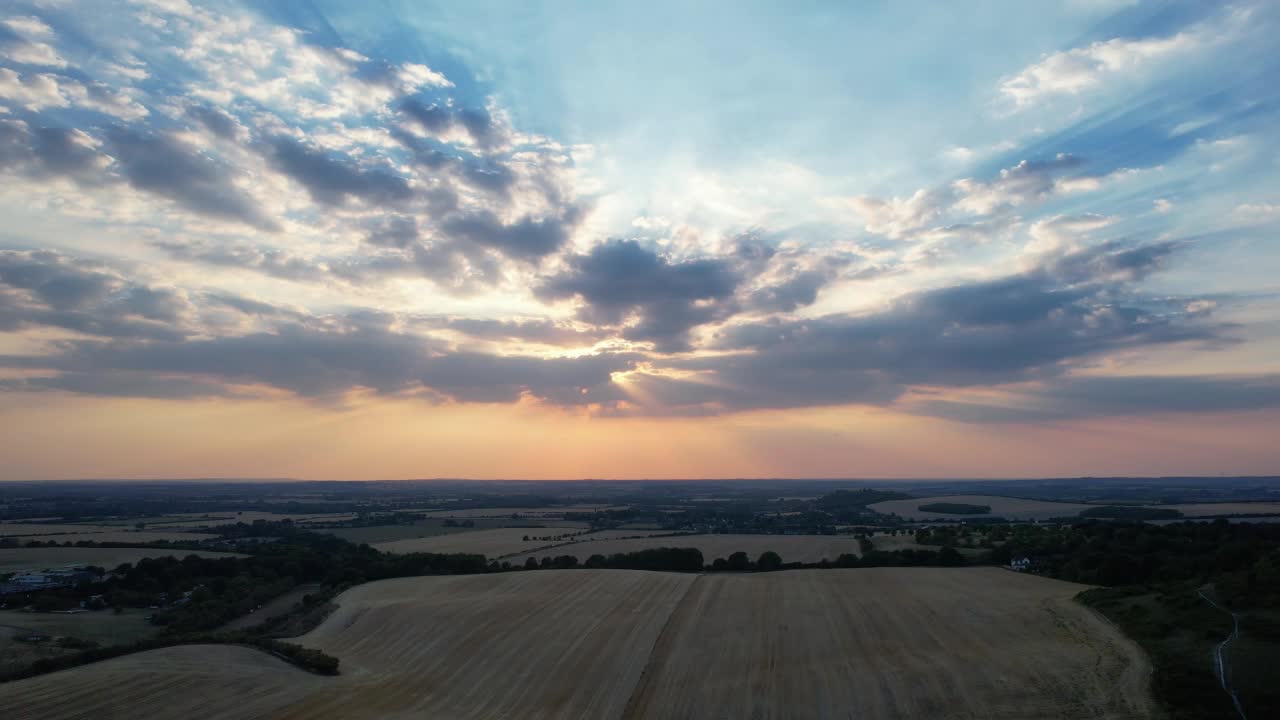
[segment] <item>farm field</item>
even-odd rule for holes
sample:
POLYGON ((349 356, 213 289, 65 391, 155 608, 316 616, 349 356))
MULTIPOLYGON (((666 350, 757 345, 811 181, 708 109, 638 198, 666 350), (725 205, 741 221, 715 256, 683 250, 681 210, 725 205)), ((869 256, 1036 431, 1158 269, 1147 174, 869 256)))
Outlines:
MULTIPOLYGON (((632 538, 640 538, 658 535, 670 535, 674 531, 663 529, 615 529, 611 530, 602 530, 575 538, 580 541, 591 541, 610 540, 632 538)), ((674 539, 678 536, 670 536, 674 539)))
POLYGON ((0 549, 0 572, 37 571, 42 569, 75 565, 95 565, 109 570, 123 563, 135 563, 142 558, 170 556, 184 557, 193 554, 205 557, 243 557, 234 553, 189 550, 181 549, 171 550, 160 548, 103 548, 47 547, 43 548, 26 548, 0 549))
POLYGON ((355 543, 383 543, 392 541, 431 537, 448 534, 508 528, 519 523, 528 533, 548 534, 542 531, 547 528, 559 528, 555 534, 588 529, 590 524, 551 519, 545 520, 516 521, 493 518, 467 519, 474 523, 474 527, 447 527, 445 518, 430 518, 416 521, 412 524, 403 524, 345 528, 322 528, 315 531, 338 536, 355 543))
POLYGON ((0 716, 10 720, 82 720, 144 718, 151 720, 183 720, 191 718, 223 718, 278 717, 287 707, 324 687, 328 679, 311 674, 255 649, 226 645, 190 645, 133 654, 75 669, 0 685, 0 716))
POLYGON ((689 590, 654 651, 655 661, 634 694, 627 718, 793 717, 798 707, 809 717, 910 718, 1143 718, 1155 713, 1147 688, 1149 668, 1139 650, 1104 620, 1071 600, 1081 586, 987 568, 953 569, 876 568, 863 570, 797 571, 759 575, 704 576, 689 590))
POLYGON ((215 527, 240 523, 250 524, 257 520, 276 522, 291 520, 296 524, 350 521, 357 516, 352 513, 301 514, 277 513, 258 511, 238 511, 234 512, 199 514, 178 514, 153 519, 148 523, 169 528, 194 528, 215 527))
POLYGON ((1237 502, 1233 503, 1192 503, 1154 506, 1161 508, 1180 510, 1187 518, 1220 515, 1280 515, 1280 502, 1237 502))
POLYGON ((153 611, 131 609, 119 614, 107 611, 70 614, 52 613, 26 613, 13 610, 0 610, 0 672, 12 670, 27 666, 38 659, 63 655, 71 651, 58 647, 54 638, 67 637, 97 642, 103 645, 128 643, 157 634, 161 629, 144 619, 153 611), (15 638, 33 634, 46 635, 52 639, 37 643, 23 642, 15 638))
POLYGON ((421 538, 375 543, 373 547, 383 552, 402 553, 425 552, 436 553, 471 553, 482 554, 491 559, 533 550, 570 541, 564 534, 581 531, 573 528, 501 528, 496 529, 454 533, 421 538), (559 536, 562 540, 534 538, 551 538, 559 536))
POLYGON ((338 598, 339 610, 297 642, 341 657, 342 674, 334 679, 308 675, 262 653, 235 647, 194 646, 148 652, 0 686, 0 716, 22 720, 101 717, 314 718, 442 717, 475 720, 506 718, 922 718, 1147 718, 1155 713, 1148 691, 1149 667, 1136 647, 1096 614, 1070 600, 1083 586, 989 568, 876 568, 702 575, 613 570, 574 570, 395 579, 355 587, 338 598))
POLYGON ((997 496, 977 495, 951 495, 880 502, 867 506, 872 510, 884 514, 896 514, 905 519, 918 521, 976 519, 987 517, 1002 517, 1009 520, 1043 520, 1055 517, 1074 516, 1084 509, 1097 506, 1080 503, 1054 502, 997 496), (957 514, 920 511, 917 507, 933 503, 947 503, 985 505, 992 507, 990 514, 957 514))
POLYGON ((469 518, 505 518, 509 519, 514 515, 519 515, 523 518, 535 519, 540 518, 560 518, 567 512, 593 512, 609 509, 625 509, 626 506, 594 505, 585 504, 579 505, 552 507, 520 508, 501 507, 497 508, 472 508, 452 510, 425 510, 424 514, 429 517, 464 519, 469 518))
POLYGON ((19 537, 100 532, 116 532, 120 530, 118 526, 100 525, 56 524, 38 523, 0 523, 0 537, 19 537))
POLYGON ((698 548, 707 564, 718 558, 726 558, 734 552, 744 551, 754 560, 762 553, 770 550, 779 554, 784 562, 818 562, 825 558, 833 561, 841 554, 861 555, 858 541, 851 536, 819 535, 747 535, 706 534, 698 535, 591 541, 587 540, 568 545, 530 552, 510 559, 513 564, 523 563, 527 557, 541 558, 545 556, 574 555, 582 562, 594 554, 607 555, 632 552, 647 548, 662 547, 698 548))
POLYGON ((83 541, 96 542, 129 543, 147 543, 160 541, 181 542, 193 542, 220 537, 215 534, 192 532, 107 529, 88 532, 19 537, 20 542, 40 541, 38 542, 74 543, 83 541))

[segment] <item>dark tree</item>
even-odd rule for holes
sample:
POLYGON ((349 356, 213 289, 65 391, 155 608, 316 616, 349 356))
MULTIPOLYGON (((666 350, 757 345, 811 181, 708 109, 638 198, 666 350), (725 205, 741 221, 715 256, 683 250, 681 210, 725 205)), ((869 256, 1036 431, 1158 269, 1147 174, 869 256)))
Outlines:
POLYGON ((782 568, 782 558, 775 552, 769 551, 762 553, 756 563, 756 569, 760 571, 773 571, 782 568))

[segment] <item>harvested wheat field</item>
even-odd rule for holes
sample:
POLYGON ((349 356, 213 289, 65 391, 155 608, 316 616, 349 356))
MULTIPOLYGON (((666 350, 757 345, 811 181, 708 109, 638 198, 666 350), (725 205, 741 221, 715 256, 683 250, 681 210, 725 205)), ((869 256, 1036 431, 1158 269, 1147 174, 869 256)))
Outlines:
POLYGON ((568 542, 572 539, 569 534, 582 531, 571 528, 540 528, 504 528, 456 533, 376 543, 371 546, 384 552, 399 553, 428 552, 433 553, 469 553, 482 554, 492 559, 568 542))
POLYGON ((0 523, 0 537, 26 537, 43 540, 42 536, 58 534, 69 534, 103 532, 115 532, 120 530, 118 526, 100 525, 50 524, 43 523, 0 523))
POLYGON ((626 509, 628 506, 621 506, 594 504, 581 504, 577 505, 552 507, 509 507, 450 509, 424 509, 423 515, 430 518, 453 518, 457 519, 474 518, 501 518, 510 519, 514 514, 527 519, 552 518, 560 518, 566 513, 589 513, 601 511, 626 509))
POLYGON ((178 542, 197 542, 202 540, 219 538, 216 534, 194 532, 135 530, 110 529, 78 533, 54 534, 18 538, 20 542, 32 542, 30 541, 65 543, 88 542, 111 543, 136 543, 141 544, 161 541, 178 542))
POLYGON ((777 718, 810 717, 904 718, 1143 718, 1155 713, 1148 691, 1149 666, 1137 647, 1101 618, 1071 600, 1082 586, 990 568, 880 568, 858 570, 792 571, 768 574, 703 576, 692 587, 665 630, 626 718, 777 718))
POLYGON ((952 495, 887 501, 868 505, 870 509, 883 514, 896 514, 905 519, 919 521, 973 519, 996 516, 1011 520, 1043 520, 1056 517, 1074 517, 1082 510, 1097 506, 1079 503, 1057 502, 998 496, 976 495, 952 495), (960 514, 919 511, 919 506, 934 503, 953 503, 991 506, 990 514, 960 514))
POLYGON ((1160 508, 1177 510, 1187 517, 1202 517, 1224 515, 1280 515, 1280 502, 1233 502, 1229 503, 1191 503, 1154 506, 1160 508))
POLYGON ((91 548, 69 547, 0 549, 0 572, 34 571, 50 568, 78 565, 94 565, 110 570, 123 563, 135 563, 142 558, 172 556, 183 557, 190 555, 213 558, 222 557, 244 557, 234 553, 157 548, 91 548))
POLYGON ((661 529, 613 529, 611 530, 602 530, 576 537, 575 541, 593 541, 651 537, 657 535, 665 535, 674 538, 679 537, 672 534, 673 530, 661 529))
POLYGON ((581 542, 529 552, 509 559, 513 564, 522 563, 529 557, 540 559, 545 556, 574 555, 582 562, 594 554, 609 555, 659 547, 696 548, 703 554, 704 562, 708 564, 718 558, 725 558, 737 551, 745 551, 753 561, 766 551, 773 551, 779 554, 784 562, 818 562, 824 559, 835 561, 841 554, 860 555, 859 543, 853 536, 819 535, 750 535, 707 534, 703 535, 674 536, 590 541, 591 535, 582 536, 581 542))
POLYGON ((506 718, 1019 718, 1147 718, 1155 713, 1148 691, 1149 667, 1137 648, 1106 622, 1071 599, 1083 586, 989 568, 880 568, 701 575, 612 570, 575 570, 396 579, 358 586, 338 597, 339 610, 298 642, 341 657, 342 675, 333 679, 307 675, 261 653, 237 648, 189 647, 150 652, 0 686, 0 717, 35 718, 246 718, 441 718, 479 720, 506 718))
POLYGON ((289 706, 325 687, 329 678, 312 675, 258 650, 228 645, 193 645, 161 649, 129 655, 70 670, 0 685, 0 716, 8 720, 183 720, 194 718, 276 718, 289 706))

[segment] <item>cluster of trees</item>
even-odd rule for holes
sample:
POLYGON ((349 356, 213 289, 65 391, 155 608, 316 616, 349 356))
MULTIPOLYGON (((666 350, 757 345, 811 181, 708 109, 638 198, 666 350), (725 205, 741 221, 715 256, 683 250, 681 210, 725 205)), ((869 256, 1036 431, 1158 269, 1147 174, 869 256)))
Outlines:
POLYGON ((1146 520, 1175 519, 1183 517, 1183 513, 1175 509, 1144 506, 1099 506, 1097 507, 1087 508, 1079 513, 1079 517, 1088 518, 1114 519, 1127 520, 1146 520))
POLYGON ((532 557, 528 558, 523 566, 525 570, 544 569, 568 569, 581 567, 591 569, 626 569, 677 572, 701 572, 703 568, 703 557, 701 552, 695 548, 664 548, 650 548, 628 553, 618 553, 607 556, 600 554, 591 555, 585 563, 580 564, 576 556, 570 555, 563 555, 555 557, 548 556, 539 561, 532 557))
POLYGON ((991 560, 1002 565, 1019 554, 1034 558, 1040 573, 1065 580, 1109 586, 1184 582, 1213 583, 1222 599, 1239 607, 1267 604, 1280 605, 1280 523, 1230 523, 1223 519, 1210 522, 1190 522, 1165 525, 1093 521, 1085 521, 1063 526, 1018 525, 991 532, 1004 537, 1005 543, 991 551, 991 560))
POLYGON ((840 555, 837 559, 813 563, 785 562, 779 554, 773 551, 764 551, 754 562, 746 552, 739 551, 705 565, 701 552, 695 548, 653 548, 630 553, 606 556, 601 554, 591 555, 584 564, 572 555, 546 556, 539 560, 529 557, 523 566, 525 570, 588 568, 610 568, 681 572, 766 572, 785 569, 932 566, 951 567, 965 565, 965 558, 954 548, 944 547, 937 551, 913 549, 890 551, 865 550, 861 557, 852 553, 840 555))

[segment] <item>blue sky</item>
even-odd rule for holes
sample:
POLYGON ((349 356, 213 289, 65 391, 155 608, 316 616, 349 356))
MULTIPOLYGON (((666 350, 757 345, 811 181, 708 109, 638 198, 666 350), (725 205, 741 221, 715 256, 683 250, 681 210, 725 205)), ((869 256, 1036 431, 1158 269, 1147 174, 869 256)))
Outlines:
MULTIPOLYGON (((238 2, 29 0, 6 3, 0 24, 0 412, 103 413, 144 402, 148 417, 212 402, 262 424, 264 402, 287 404, 298 417, 349 419, 355 407, 409 402, 429 429, 465 407, 509 420, 531 410, 546 424, 591 419, 593 437, 620 431, 628 420, 698 422, 705 433, 765 415, 824 448, 830 439, 807 413, 850 412, 849 433, 879 417, 915 427, 882 442, 895 447, 928 422, 979 435, 1010 424, 1067 437, 1092 423, 1214 423, 1253 427, 1280 408, 1280 96, 1275 4, 1077 0, 1055 3, 788 3, 238 2)), ((1154 469, 1161 430, 1123 466, 1154 469)), ((1239 457, 1239 445, 1197 448, 1207 467, 1239 457)), ((886 454, 888 475, 935 472, 906 458, 886 454)), ((1274 470, 1275 452, 1255 446, 1239 467, 1274 470)), ((67 473, 31 449, 28 474, 67 473)), ((689 472, 716 474, 716 457, 700 458, 689 472)))

